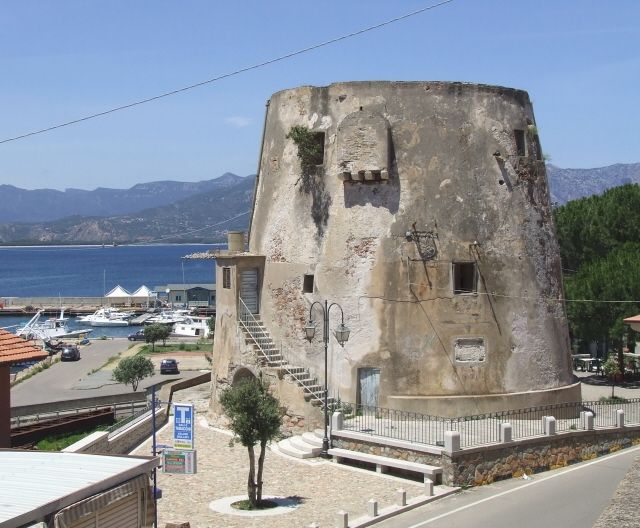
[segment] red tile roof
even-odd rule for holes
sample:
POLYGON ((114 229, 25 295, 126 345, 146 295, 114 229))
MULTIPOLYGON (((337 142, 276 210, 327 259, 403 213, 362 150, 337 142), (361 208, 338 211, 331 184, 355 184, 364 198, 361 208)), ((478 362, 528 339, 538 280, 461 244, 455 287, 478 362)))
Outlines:
POLYGON ((28 341, 5 330, 0 329, 0 365, 4 365, 16 363, 29 360, 39 360, 48 357, 48 353, 33 344, 33 341, 28 341))

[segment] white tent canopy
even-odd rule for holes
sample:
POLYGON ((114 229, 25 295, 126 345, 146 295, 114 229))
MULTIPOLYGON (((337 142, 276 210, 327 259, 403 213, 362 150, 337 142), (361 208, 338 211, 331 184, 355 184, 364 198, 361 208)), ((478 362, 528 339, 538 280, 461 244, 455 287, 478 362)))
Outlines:
POLYGON ((141 285, 136 291, 131 294, 131 297, 137 298, 141 298, 146 299, 151 296, 151 290, 145 285, 141 285))
POLYGON ((132 296, 129 292, 119 285, 116 286, 116 287, 112 289, 109 293, 107 293, 105 297, 110 298, 129 298, 132 296))

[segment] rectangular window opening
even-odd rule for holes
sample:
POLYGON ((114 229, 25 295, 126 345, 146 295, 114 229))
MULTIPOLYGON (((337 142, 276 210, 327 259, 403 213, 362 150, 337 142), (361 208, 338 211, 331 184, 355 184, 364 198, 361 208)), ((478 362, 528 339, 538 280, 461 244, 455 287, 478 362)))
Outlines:
POLYGON ((313 293, 314 287, 314 275, 312 274, 305 274, 303 278, 303 293, 313 293))
POLYGON ((516 150, 517 156, 522 156, 520 157, 526 156, 526 151, 525 130, 515 129, 514 134, 516 146, 516 150))
POLYGON ((323 165, 324 161, 325 137, 325 132, 314 132, 313 135, 313 145, 314 147, 313 152, 313 156, 311 160, 311 165, 323 165))
POLYGON ((228 289, 232 288, 231 287, 231 268, 229 267, 223 267, 223 288, 228 289))
POLYGON ((453 262, 453 284, 454 294, 468 294, 477 292, 477 279, 476 262, 453 262))

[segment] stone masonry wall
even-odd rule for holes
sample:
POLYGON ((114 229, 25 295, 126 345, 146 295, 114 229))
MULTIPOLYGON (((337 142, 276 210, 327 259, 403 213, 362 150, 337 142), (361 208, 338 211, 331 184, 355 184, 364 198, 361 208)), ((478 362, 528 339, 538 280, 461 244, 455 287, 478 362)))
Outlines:
POLYGON ((416 450, 386 445, 381 441, 366 441, 350 439, 332 435, 332 443, 333 447, 442 467, 442 483, 448 485, 462 487, 478 486, 510 478, 520 478, 524 474, 530 474, 564 467, 574 463, 585 461, 636 445, 640 445, 640 427, 636 426, 619 429, 568 432, 553 436, 540 437, 504 444, 485 446, 448 453, 443 450, 442 455, 426 453, 416 450))
POLYGON ((568 433, 553 437, 546 437, 515 443, 507 447, 501 446, 493 446, 471 452, 465 450, 457 452, 449 459, 453 477, 451 485, 463 487, 489 484, 497 480, 512 478, 520 478, 524 474, 530 474, 564 467, 571 464, 596 458, 640 443, 640 427, 627 430, 611 430, 568 433))

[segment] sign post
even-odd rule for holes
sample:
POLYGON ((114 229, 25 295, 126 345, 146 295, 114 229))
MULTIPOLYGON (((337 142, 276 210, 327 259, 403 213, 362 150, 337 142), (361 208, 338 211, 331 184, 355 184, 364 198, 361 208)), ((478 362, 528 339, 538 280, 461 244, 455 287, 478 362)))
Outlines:
POLYGON ((174 423, 173 446, 176 449, 194 449, 194 410, 192 404, 182 404, 176 403, 174 406, 174 423))

